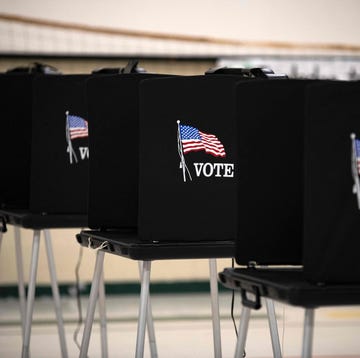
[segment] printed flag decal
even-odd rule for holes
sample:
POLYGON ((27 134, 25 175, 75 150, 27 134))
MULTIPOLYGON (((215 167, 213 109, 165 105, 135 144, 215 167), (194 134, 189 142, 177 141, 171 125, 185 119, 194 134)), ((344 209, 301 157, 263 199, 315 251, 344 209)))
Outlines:
POLYGON ((225 157, 226 155, 224 147, 215 135, 211 134, 207 134, 191 126, 183 125, 179 124, 180 138, 182 143, 183 153, 186 154, 192 151, 199 151, 204 150, 208 154, 215 156, 225 157))
POLYGON ((88 137, 88 125, 87 121, 82 118, 78 116, 72 115, 67 115, 67 119, 68 123, 70 137, 71 141, 73 139, 84 137, 88 137))
POLYGON ((74 150, 72 146, 72 140, 77 138, 81 138, 88 137, 88 122, 84 119, 79 116, 74 115, 70 115, 68 111, 66 111, 66 139, 68 144, 67 151, 69 155, 70 164, 73 164, 73 158, 77 164, 78 159, 74 150))
POLYGON ((181 162, 180 163, 180 167, 183 171, 183 178, 186 183, 186 172, 188 175, 191 181, 192 179, 191 175, 186 165, 184 155, 190 152, 195 151, 200 151, 204 150, 208 154, 218 157, 225 157, 226 155, 225 150, 223 145, 218 138, 214 135, 205 133, 194 127, 180 124, 180 121, 177 121, 178 127, 178 150, 181 162))
POLYGON ((356 136, 353 132, 350 137, 351 137, 352 145, 351 154, 352 152, 351 159, 352 173, 354 182, 353 191, 353 193, 357 195, 358 208, 360 209, 360 182, 359 178, 360 172, 360 140, 355 138, 357 137, 356 136))

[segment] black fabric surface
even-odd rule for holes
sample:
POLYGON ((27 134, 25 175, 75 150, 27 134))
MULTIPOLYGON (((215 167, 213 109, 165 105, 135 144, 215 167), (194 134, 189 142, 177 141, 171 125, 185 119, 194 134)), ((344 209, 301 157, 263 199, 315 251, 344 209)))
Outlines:
POLYGON ((306 160, 305 173, 305 215, 304 238, 304 266, 307 279, 318 282, 360 282, 360 265, 358 264, 360 248, 360 211, 358 207, 356 195, 352 191, 354 182, 352 177, 351 158, 351 132, 360 138, 360 82, 325 82, 310 86, 307 92, 307 113, 305 151, 306 160))
POLYGON ((88 158, 86 154, 81 158, 80 147, 86 153, 88 146, 88 137, 75 139, 71 141, 78 160, 70 164, 69 152, 67 151, 66 128, 66 110, 71 115, 77 115, 89 122, 86 111, 85 92, 85 82, 89 75, 54 75, 50 76, 37 77, 34 81, 33 100, 32 153, 31 188, 30 211, 35 212, 58 213, 87 213, 88 179, 88 158))
POLYGON ((2 208, 28 208, 29 204, 31 153, 31 145, 32 141, 31 132, 32 100, 32 82, 35 75, 25 74, 0 74, 0 100, 2 112, 1 119, 1 138, 0 142, 1 164, 0 187, 0 202, 2 208))
POLYGON ((236 185, 234 164, 236 155, 235 116, 235 96, 234 87, 239 78, 235 76, 195 76, 150 80, 143 81, 140 87, 140 152, 139 235, 144 240, 182 240, 186 241, 197 240, 234 240, 236 235, 236 185), (177 120, 182 125, 192 126, 205 133, 215 135, 225 148, 226 157, 217 157, 201 151, 193 151, 183 155, 192 178, 186 172, 186 181, 184 181, 177 141, 178 129, 177 120), (199 175, 197 175, 194 163, 198 163, 199 175), (227 169, 227 176, 223 176, 227 169), (228 165, 226 170, 224 164, 228 165))
POLYGON ((139 82, 148 78, 158 77, 161 75, 143 74, 122 74, 120 75, 98 76, 88 80, 86 89, 88 114, 91 119, 89 124, 90 138, 89 142, 91 155, 90 160, 89 183, 89 227, 94 228, 113 228, 136 227, 138 218, 138 183, 139 149, 139 82))
POLYGON ((302 264, 303 214, 303 141, 304 113, 304 99, 305 87, 309 81, 293 80, 273 80, 269 81, 242 83, 237 84, 237 119, 238 161, 238 230, 236 258, 238 264, 247 264, 250 260, 263 264, 302 264))

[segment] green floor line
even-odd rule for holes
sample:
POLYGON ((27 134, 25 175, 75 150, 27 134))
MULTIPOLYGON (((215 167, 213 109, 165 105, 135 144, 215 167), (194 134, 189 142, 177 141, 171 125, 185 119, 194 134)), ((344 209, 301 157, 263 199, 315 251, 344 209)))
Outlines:
MULTIPOLYGON (((173 321, 207 321, 212 319, 211 315, 182 315, 180 316, 173 316, 153 317, 154 321, 162 322, 173 321)), ((107 317, 107 323, 128 323, 137 322, 138 318, 135 316, 133 317, 123 317, 113 318, 107 317)), ((36 319, 31 323, 34 325, 55 325, 56 321, 52 319, 47 320, 45 319, 36 319)), ((0 326, 17 326, 21 325, 21 321, 0 321, 0 326)), ((257 314, 251 318, 257 320, 267 319, 267 314, 257 314)), ((64 324, 78 324, 78 319, 64 319, 64 324)), ((222 320, 231 320, 230 316, 221 315, 220 318, 222 320)), ((98 325, 99 320, 95 318, 94 323, 98 325)))
MULTIPOLYGON (((203 280, 199 281, 183 281, 161 282, 152 282, 150 286, 151 294, 156 294, 203 293, 210 292, 209 281, 203 280)), ((117 295, 140 294, 140 282, 113 282, 105 284, 106 296, 117 295)), ((0 298, 18 297, 18 290, 17 285, 2 285, 0 288, 0 298)), ((72 284, 59 284, 60 295, 64 297, 73 297, 76 291, 75 284, 71 283, 72 284)), ((37 285, 36 290, 36 297, 48 297, 52 295, 51 286, 49 285, 37 285)), ((81 283, 81 294, 87 296, 90 294, 91 283, 81 283)), ((219 292, 227 292, 231 291, 219 284, 218 286, 219 292)))

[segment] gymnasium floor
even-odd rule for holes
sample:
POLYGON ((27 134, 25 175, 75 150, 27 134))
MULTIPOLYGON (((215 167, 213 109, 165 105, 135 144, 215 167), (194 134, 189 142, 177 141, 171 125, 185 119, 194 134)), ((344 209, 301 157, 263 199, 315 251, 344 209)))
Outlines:
MULTIPOLYGON (((158 351, 159 357, 172 358, 208 358, 213 356, 212 331, 210 316, 210 300, 207 294, 152 295, 152 302, 158 351)), ((317 310, 315 318, 314 357, 329 358, 360 357, 360 306, 355 307, 333 307, 317 310)), ((136 322, 138 306, 138 297, 129 295, 107 297, 108 337, 109 357, 134 357, 136 332, 137 327, 136 322)), ((60 357, 60 352, 52 302, 50 298, 38 298, 35 305, 31 341, 31 358, 60 357)), ((19 357, 21 353, 21 333, 18 304, 16 299, 1 299, 0 304, 0 357, 6 358, 19 357)), ((276 303, 279 332, 284 357, 300 357, 301 348, 303 310, 276 303)), ((246 350, 247 357, 263 358, 272 357, 270 338, 265 310, 262 309, 253 313, 250 325, 246 350)), ((227 293, 220 293, 220 302, 223 357, 233 357, 236 339, 233 324, 230 317, 231 296, 227 293)), ((80 351, 72 338, 77 326, 78 312, 75 298, 62 298, 63 311, 69 357, 78 357, 80 351)), ((99 325, 94 323, 89 352, 89 358, 101 357, 99 325)), ((235 303, 235 312, 238 319, 240 309, 240 301, 237 296, 235 303)), ((87 301, 84 296, 81 302, 85 314, 87 301)), ((145 357, 150 357, 148 344, 145 348, 145 357)), ((81 341, 81 333, 77 339, 81 341)))

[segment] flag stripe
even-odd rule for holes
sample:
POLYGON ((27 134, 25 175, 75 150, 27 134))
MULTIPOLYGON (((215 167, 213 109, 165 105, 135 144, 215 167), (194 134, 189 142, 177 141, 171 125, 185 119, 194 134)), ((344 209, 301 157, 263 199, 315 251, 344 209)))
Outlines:
POLYGON ((70 130, 70 138, 72 139, 84 137, 88 137, 88 131, 86 130, 70 130))

